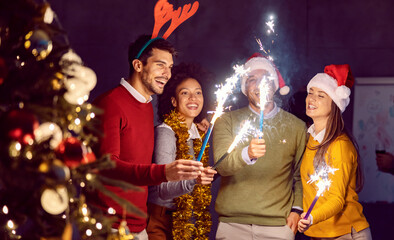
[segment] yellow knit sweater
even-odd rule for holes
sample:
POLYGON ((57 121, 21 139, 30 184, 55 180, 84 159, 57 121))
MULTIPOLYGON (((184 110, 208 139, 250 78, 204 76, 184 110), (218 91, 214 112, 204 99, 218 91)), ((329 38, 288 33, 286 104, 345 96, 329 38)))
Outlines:
MULTIPOLYGON (((355 190, 356 186, 357 156, 356 150, 349 138, 345 135, 340 135, 329 147, 327 157, 327 162, 330 167, 338 169, 334 174, 330 176, 332 183, 329 189, 318 200, 311 213, 313 217, 313 223, 305 234, 312 237, 324 238, 335 237, 350 233, 352 226, 357 232, 370 226, 362 212, 362 207, 358 200, 358 196, 355 190)), ((302 161, 300 170, 303 188, 303 205, 304 211, 307 211, 313 200, 316 194, 316 187, 314 183, 308 185, 309 176, 315 172, 313 161, 316 151, 309 148, 320 144, 310 136, 308 142, 302 161)))

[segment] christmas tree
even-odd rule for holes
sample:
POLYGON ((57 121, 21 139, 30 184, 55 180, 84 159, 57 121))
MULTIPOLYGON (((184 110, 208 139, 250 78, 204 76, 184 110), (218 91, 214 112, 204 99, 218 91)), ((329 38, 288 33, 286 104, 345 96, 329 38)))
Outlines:
POLYGON ((123 224, 117 234, 111 234, 111 227, 113 220, 85 202, 86 192, 97 190, 109 195, 125 207, 125 211, 130 211, 136 214, 143 214, 128 202, 113 194, 104 187, 103 183, 138 191, 139 189, 129 184, 108 179, 98 174, 99 170, 113 167, 113 162, 106 156, 95 156, 92 149, 97 143, 99 135, 96 116, 100 111, 86 101, 97 80, 94 71, 84 65, 81 58, 71 49, 66 33, 62 28, 55 14, 46 1, 30 0, 0 0, 0 220, 0 239, 69 239, 73 238, 84 239, 133 239, 123 224))

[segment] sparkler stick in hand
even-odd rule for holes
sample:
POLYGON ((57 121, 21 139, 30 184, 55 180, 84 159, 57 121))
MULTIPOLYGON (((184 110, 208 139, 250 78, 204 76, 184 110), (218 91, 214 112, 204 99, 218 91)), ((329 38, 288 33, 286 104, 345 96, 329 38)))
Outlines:
POLYGON ((228 95, 232 93, 233 89, 234 89, 239 77, 245 74, 247 71, 241 66, 236 65, 232 68, 236 71, 235 72, 231 77, 226 79, 225 84, 218 88, 215 94, 217 98, 217 106, 216 108, 208 130, 206 134, 201 148, 199 154, 197 158, 197 161, 201 161, 202 156, 204 151, 207 144, 216 120, 218 118, 223 114, 224 109, 224 105, 227 99, 228 95))
POLYGON ((307 183, 311 183, 316 182, 316 186, 318 187, 318 190, 315 197, 306 214, 303 219, 307 220, 309 216, 319 197, 327 190, 329 190, 330 184, 331 186, 331 181, 329 178, 329 174, 334 174, 335 171, 338 170, 327 166, 324 166, 316 173, 310 176, 310 181, 309 179, 307 183))
POLYGON ((212 169, 216 169, 219 164, 232 152, 239 142, 240 142, 245 138, 249 131, 250 130, 252 129, 252 126, 249 120, 246 120, 241 129, 230 146, 227 151, 212 167, 212 169))
POLYGON ((259 88, 259 93, 260 101, 259 105, 260 109, 260 128, 259 138, 262 139, 263 133, 263 129, 264 113, 264 109, 266 104, 268 100, 269 88, 269 84, 267 84, 267 78, 268 77, 264 76, 260 83, 259 88))

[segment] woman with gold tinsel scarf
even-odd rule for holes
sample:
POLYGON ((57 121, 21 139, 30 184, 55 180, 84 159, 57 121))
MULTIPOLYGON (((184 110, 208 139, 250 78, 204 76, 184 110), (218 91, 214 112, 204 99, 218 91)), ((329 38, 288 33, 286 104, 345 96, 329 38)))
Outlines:
MULTIPOLYGON (((200 66, 193 64, 187 64, 183 63, 173 68, 173 77, 167 84, 163 93, 159 98, 158 112, 163 123, 155 128, 155 139, 154 162, 158 164, 166 164, 178 159, 189 159, 193 162, 199 153, 202 145, 203 132, 199 130, 194 122, 195 118, 201 113, 204 102, 203 92, 200 82, 210 76, 200 66)), ((216 171, 208 167, 208 148, 206 148, 201 161, 206 167, 197 180, 188 180, 177 182, 168 182, 149 187, 148 208, 149 216, 147 230, 150 240, 163 239, 208 239, 211 226, 211 218, 209 210, 211 199, 211 182, 216 171)))

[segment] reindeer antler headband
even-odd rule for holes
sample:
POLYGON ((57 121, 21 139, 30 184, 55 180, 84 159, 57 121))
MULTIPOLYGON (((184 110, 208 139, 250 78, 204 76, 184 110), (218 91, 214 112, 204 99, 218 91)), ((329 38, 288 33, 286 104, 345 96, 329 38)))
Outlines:
POLYGON ((146 48, 153 42, 159 39, 167 39, 174 30, 181 24, 189 18, 195 14, 199 6, 199 2, 195 1, 192 5, 190 4, 186 4, 182 7, 178 7, 178 9, 174 11, 173 9, 173 5, 167 2, 167 0, 158 0, 155 6, 154 11, 154 15, 155 23, 152 34, 152 38, 144 45, 138 53, 135 58, 138 59, 146 48), (163 35, 163 37, 157 37, 161 28, 166 23, 171 20, 171 24, 167 30, 163 35))

